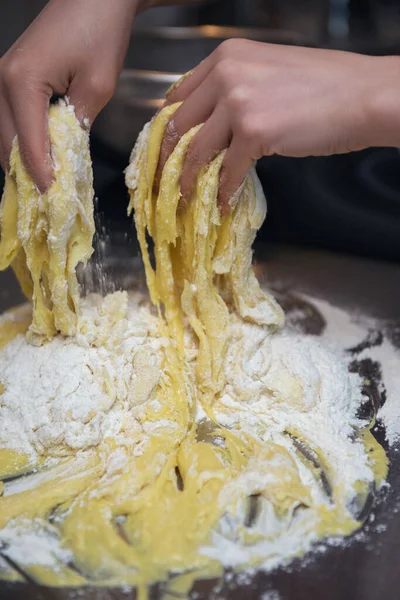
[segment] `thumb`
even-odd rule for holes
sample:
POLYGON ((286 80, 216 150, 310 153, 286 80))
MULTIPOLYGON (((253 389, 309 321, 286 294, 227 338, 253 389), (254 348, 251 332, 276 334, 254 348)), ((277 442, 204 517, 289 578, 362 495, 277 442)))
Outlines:
POLYGON ((50 150, 50 142, 48 128, 48 110, 50 98, 50 90, 30 90, 28 97, 21 92, 13 96, 11 104, 15 127, 18 138, 21 157, 26 169, 34 182, 43 194, 50 186, 53 180, 53 169, 50 150))

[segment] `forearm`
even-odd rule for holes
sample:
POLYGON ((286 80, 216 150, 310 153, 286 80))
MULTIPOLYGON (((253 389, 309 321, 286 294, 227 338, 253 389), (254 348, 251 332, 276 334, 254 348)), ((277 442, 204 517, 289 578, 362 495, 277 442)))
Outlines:
POLYGON ((375 91, 367 101, 368 111, 368 116, 370 123, 371 145, 377 146, 400 147, 400 57, 396 56, 388 57, 375 57, 371 58, 371 64, 374 68, 372 72, 376 74, 374 78, 376 82, 375 91))

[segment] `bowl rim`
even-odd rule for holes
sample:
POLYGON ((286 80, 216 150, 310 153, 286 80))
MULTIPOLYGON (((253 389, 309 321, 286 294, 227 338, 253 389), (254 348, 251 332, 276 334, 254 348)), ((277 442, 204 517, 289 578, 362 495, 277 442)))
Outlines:
POLYGON ((203 39, 223 39, 242 38, 268 42, 268 39, 279 40, 283 42, 295 41, 300 44, 305 45, 314 45, 319 41, 315 38, 312 38, 294 30, 269 28, 239 27, 232 27, 212 25, 204 25, 200 26, 172 26, 134 27, 132 33, 132 38, 155 38, 172 41, 190 39, 188 40, 203 39))
POLYGON ((120 80, 127 80, 150 81, 155 83, 159 83, 172 84, 179 80, 183 73, 182 74, 165 71, 161 71, 145 70, 130 68, 123 68, 120 75, 120 80))

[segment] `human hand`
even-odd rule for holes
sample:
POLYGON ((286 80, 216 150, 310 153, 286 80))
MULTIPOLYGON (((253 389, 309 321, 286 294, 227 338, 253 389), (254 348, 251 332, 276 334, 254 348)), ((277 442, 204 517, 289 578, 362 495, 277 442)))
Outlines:
POLYGON ((176 87, 168 94, 167 103, 183 102, 168 125, 162 144, 157 177, 159 181, 164 165, 182 135, 198 124, 205 123, 189 146, 181 179, 182 196, 188 200, 194 187, 197 175, 221 150, 227 149, 221 173, 219 200, 222 210, 226 212, 230 200, 240 186, 249 169, 258 158, 274 154, 293 157, 344 153, 372 146, 400 145, 400 63, 397 57, 373 57, 343 52, 273 45, 237 39, 225 42, 176 87))
POLYGON ((40 190, 44 192, 52 182, 53 173, 47 125, 47 115, 49 100, 53 94, 68 96, 71 104, 75 106, 77 117, 84 125, 90 125, 114 92, 127 50, 136 9, 140 7, 140 0, 51 0, 39 16, 0 60, 0 162, 3 168, 7 169, 13 138, 18 135, 20 150, 25 166, 40 190))

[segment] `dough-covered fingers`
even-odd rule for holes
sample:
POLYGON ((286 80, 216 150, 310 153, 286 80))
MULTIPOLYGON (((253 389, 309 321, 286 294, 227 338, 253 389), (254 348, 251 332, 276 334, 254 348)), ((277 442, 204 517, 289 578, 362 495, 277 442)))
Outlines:
POLYGON ((175 148, 180 138, 192 128, 202 123, 205 123, 212 114, 215 107, 217 96, 216 92, 212 90, 205 80, 176 111, 167 126, 161 147, 159 162, 156 175, 155 184, 156 189, 159 184, 165 164, 175 148))
MULTIPOLYGON (((224 107, 221 113, 225 129, 231 131, 233 142, 227 153, 221 176, 220 203, 224 210, 245 176, 254 159, 273 154, 290 157, 322 156, 359 150, 371 146, 400 146, 400 113, 398 109, 400 61, 398 57, 373 57, 338 51, 288 47, 241 40, 227 40, 170 95, 169 101, 182 101, 181 113, 188 112, 189 102, 193 113, 192 97, 199 106, 204 105, 206 97, 211 96, 218 107, 224 107)), ((222 146, 215 142, 221 124, 215 123, 216 132, 208 132, 210 148, 196 148, 195 159, 189 155, 182 183, 184 196, 193 186, 193 179, 206 158, 222 146)), ((204 141, 206 128, 196 138, 204 141)), ((174 144, 178 141, 175 135, 174 144)))
POLYGON ((181 178, 181 192, 184 200, 189 201, 196 183, 196 180, 200 172, 223 150, 227 148, 230 142, 231 134, 230 127, 222 106, 218 106, 211 116, 194 137, 189 146, 187 152, 181 178))
POLYGON ((218 201, 222 214, 226 214, 235 206, 237 193, 241 186, 249 170, 255 164, 246 151, 246 146, 239 138, 234 137, 225 155, 221 170, 220 179, 220 188, 218 197, 218 201))

